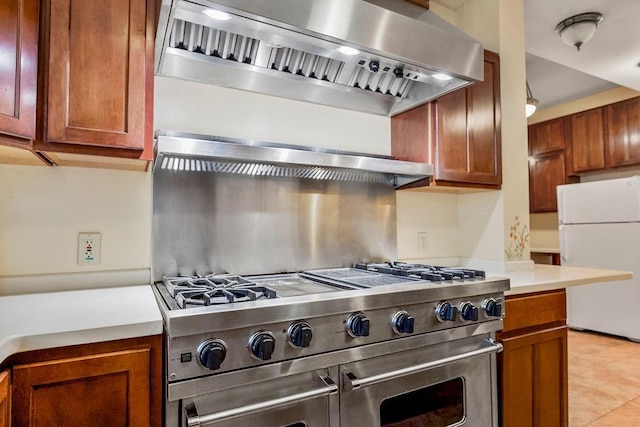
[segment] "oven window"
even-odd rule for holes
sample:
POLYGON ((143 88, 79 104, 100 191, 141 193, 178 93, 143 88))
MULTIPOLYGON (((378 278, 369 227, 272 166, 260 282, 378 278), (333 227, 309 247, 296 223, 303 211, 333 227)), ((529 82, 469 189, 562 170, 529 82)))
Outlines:
POLYGON ((381 427, 444 427, 460 423, 464 418, 464 384, 461 377, 390 398, 382 402, 380 409, 381 427))

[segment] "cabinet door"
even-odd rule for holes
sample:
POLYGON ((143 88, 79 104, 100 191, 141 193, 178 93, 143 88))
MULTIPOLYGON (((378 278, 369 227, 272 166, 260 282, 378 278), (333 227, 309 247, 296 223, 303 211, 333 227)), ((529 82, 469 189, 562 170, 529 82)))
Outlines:
POLYGON ((7 135, 30 139, 35 139, 36 113, 36 106, 38 27, 38 0, 3 0, 0 5, 0 60, 2 69, 0 73, 0 132, 7 135))
POLYGON ((500 121, 499 60, 496 54, 485 51, 484 74, 484 81, 475 83, 464 90, 459 90, 438 99, 435 103, 435 179, 461 183, 499 185, 501 180, 500 121))
POLYGON ((10 404, 9 381, 10 377, 9 375, 9 371, 0 372, 0 427, 10 427, 10 404))
POLYGON ((435 157, 433 161, 435 169, 435 180, 457 181, 466 177, 468 169, 467 132, 467 118, 466 114, 467 106, 467 98, 466 89, 453 92, 438 99, 434 104, 435 120, 436 128, 434 138, 435 157))
POLYGON ((44 137, 46 142, 64 143, 136 150, 143 150, 145 141, 145 92, 147 9, 146 0, 47 0, 45 4, 48 55, 45 74, 46 85, 46 129, 44 137))
POLYGON ((500 357, 502 369, 501 373, 502 393, 501 398, 502 426, 507 427, 564 427, 568 426, 567 353, 567 328, 563 326, 502 340, 504 349, 500 357))
POLYGON ((529 155, 535 155, 552 152, 553 151, 563 150, 565 146, 564 141, 564 118, 560 118, 528 126, 528 133, 529 155))
POLYGON ((548 212, 553 212, 557 211, 557 196, 556 189, 557 185, 565 184, 565 157, 564 152, 557 152, 555 153, 545 154, 536 156, 529 160, 530 209, 531 213, 548 212))
POLYGON ((607 119, 607 140, 609 152, 609 166, 614 167, 640 164, 640 97, 629 100, 612 104, 606 107, 607 119))
POLYGON ((14 426, 88 426, 93 425, 116 426, 150 426, 150 349, 139 349, 14 366, 13 371, 13 389, 12 410, 14 426))
POLYGON ((500 93, 499 86, 500 75, 498 55, 491 52, 485 52, 484 69, 484 81, 470 86, 467 90, 468 151, 469 155, 467 176, 461 179, 464 182, 500 185, 501 181, 500 93))
POLYGON ((598 108, 569 116, 571 137, 572 161, 572 169, 574 173, 597 170, 605 168, 604 138, 603 123, 603 112, 602 108, 598 108))

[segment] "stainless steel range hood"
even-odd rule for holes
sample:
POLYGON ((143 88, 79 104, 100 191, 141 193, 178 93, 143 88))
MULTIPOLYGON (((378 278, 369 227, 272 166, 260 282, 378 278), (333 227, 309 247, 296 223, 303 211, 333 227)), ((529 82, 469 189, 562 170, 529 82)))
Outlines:
POLYGON ((383 184, 398 187, 432 176, 434 167, 429 164, 416 163, 396 160, 391 157, 273 143, 159 130, 156 134, 154 173, 188 172, 193 173, 216 173, 339 181, 351 181, 383 184))
POLYGON ((370 113, 390 116, 406 110, 483 78, 483 50, 482 45, 432 13, 415 5, 398 0, 163 0, 159 20, 156 50, 156 70, 158 74, 370 113), (351 56, 340 51, 341 47, 356 49, 351 56))

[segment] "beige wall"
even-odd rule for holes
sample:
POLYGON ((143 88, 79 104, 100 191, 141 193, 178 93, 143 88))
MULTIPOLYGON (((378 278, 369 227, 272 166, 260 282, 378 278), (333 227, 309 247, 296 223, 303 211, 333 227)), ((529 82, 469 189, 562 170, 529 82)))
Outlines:
POLYGON ((150 257, 151 180, 148 173, 79 168, 0 165, 0 276, 135 269, 150 267, 150 257), (78 232, 102 232, 101 261, 99 265, 77 265, 78 232))

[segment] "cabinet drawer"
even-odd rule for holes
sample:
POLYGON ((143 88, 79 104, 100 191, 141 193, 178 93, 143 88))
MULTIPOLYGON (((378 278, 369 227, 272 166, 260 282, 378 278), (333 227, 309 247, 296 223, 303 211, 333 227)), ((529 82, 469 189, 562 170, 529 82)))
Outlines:
POLYGON ((566 324, 566 294, 564 289, 556 291, 508 297, 506 297, 504 327, 502 333, 560 322, 566 324))

